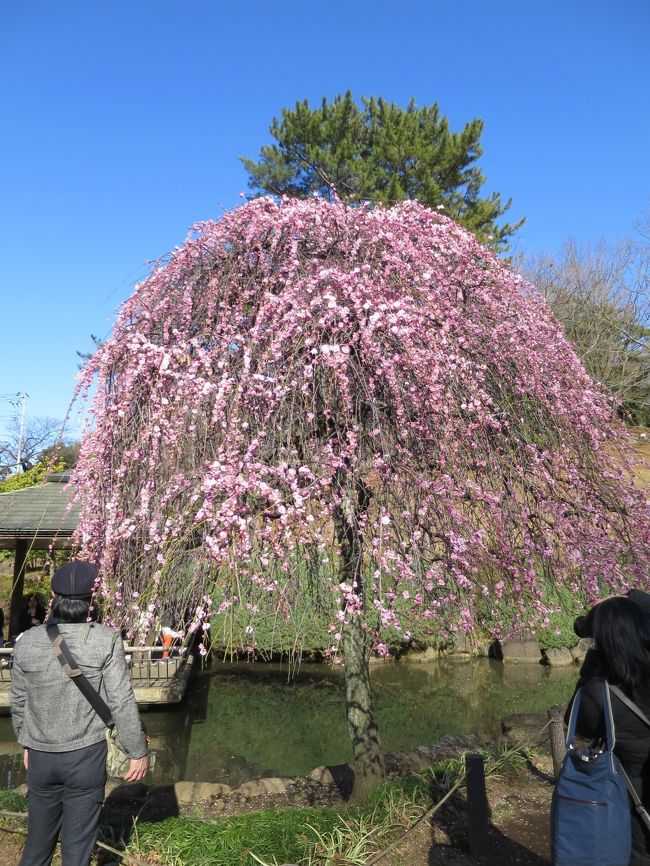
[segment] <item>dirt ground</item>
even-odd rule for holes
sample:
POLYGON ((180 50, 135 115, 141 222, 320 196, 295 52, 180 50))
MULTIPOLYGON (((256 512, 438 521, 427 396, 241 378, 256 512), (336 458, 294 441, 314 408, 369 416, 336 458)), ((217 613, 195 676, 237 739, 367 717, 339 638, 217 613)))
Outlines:
POLYGON ((17 866, 22 848, 22 836, 17 836, 9 835, 5 829, 0 829, 0 866, 17 866))
POLYGON ((377 866, 483 866, 488 863, 497 866, 550 866, 550 803, 552 788, 550 758, 540 758, 525 769, 500 778, 488 778, 486 785, 490 817, 486 854, 480 857, 471 855, 469 849, 467 813, 464 795, 452 799, 449 806, 416 829, 396 851, 394 856, 388 856, 377 866))

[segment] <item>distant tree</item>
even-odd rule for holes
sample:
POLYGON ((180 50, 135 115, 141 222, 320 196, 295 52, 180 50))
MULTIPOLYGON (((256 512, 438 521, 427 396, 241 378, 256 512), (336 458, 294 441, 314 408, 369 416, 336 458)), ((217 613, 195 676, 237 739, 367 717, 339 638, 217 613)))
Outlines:
POLYGON ((106 599, 106 616, 144 640, 163 610, 181 624, 209 635, 241 610, 241 647, 254 653, 261 606, 274 602, 283 623, 306 601, 331 614, 331 652, 344 654, 347 714, 355 766, 354 798, 359 799, 381 781, 384 766, 370 688, 369 653, 387 654, 386 634, 396 630, 410 643, 404 617, 417 616, 442 640, 481 628, 496 636, 546 623, 555 603, 545 595, 549 587, 597 596, 646 580, 650 562, 650 530, 646 499, 626 473, 627 433, 579 362, 548 307, 524 280, 456 223, 412 201, 387 208, 260 198, 197 228, 186 244, 142 282, 122 309, 113 333, 82 373, 81 388, 96 385, 93 407, 95 426, 83 442, 75 480, 83 505, 79 534, 82 556, 97 562, 106 599))
POLYGON ((80 442, 60 442, 43 450, 39 456, 39 462, 46 465, 55 463, 60 466, 59 472, 73 468, 76 464, 79 456, 80 442))
POLYGON ((546 298, 590 376, 601 383, 616 398, 620 415, 629 422, 646 425, 650 418, 650 258, 644 248, 630 240, 615 244, 602 243, 581 247, 572 239, 564 247, 558 260, 547 254, 531 259, 525 267, 526 274, 541 294, 546 298))
POLYGON ((21 432, 21 420, 16 414, 8 423, 4 439, 0 443, 0 472, 5 476, 20 467, 23 471, 27 471, 35 465, 42 451, 55 443, 61 432, 62 422, 51 418, 32 418, 27 420, 21 432))
POLYGON ((362 98, 360 108, 349 91, 343 96, 338 96, 330 103, 324 98, 319 108, 312 109, 307 101, 298 102, 294 109, 282 109, 282 119, 273 118, 270 131, 277 143, 261 147, 259 160, 239 157, 249 174, 249 185, 256 193, 304 197, 320 194, 330 200, 334 192, 344 202, 376 201, 388 205, 413 198, 432 208, 443 207, 445 213, 475 233, 478 238, 496 248, 505 248, 510 237, 523 222, 499 224, 498 220, 510 206, 510 200, 503 203, 498 192, 485 197, 479 196, 485 177, 476 163, 483 151, 480 141, 484 121, 477 119, 467 124, 460 133, 450 131, 447 117, 441 116, 438 104, 419 109, 412 99, 406 109, 380 98, 362 98))

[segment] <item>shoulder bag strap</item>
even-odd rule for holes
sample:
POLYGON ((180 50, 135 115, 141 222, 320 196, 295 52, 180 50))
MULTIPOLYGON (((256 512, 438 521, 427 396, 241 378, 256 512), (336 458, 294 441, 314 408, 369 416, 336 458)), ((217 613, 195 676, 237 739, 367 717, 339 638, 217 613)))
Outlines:
MULTIPOLYGON (((650 830, 650 816, 639 797, 632 783, 619 760, 619 769, 624 777, 629 794, 634 804, 636 811, 647 830, 650 830)), ((650 727, 650 721, 637 706, 637 705, 625 696, 617 687, 607 683, 607 691, 608 695, 612 692, 626 705, 650 727)))
POLYGON ((619 761, 619 769, 623 776, 624 776, 628 792, 634 804, 636 811, 644 825, 646 829, 650 831, 650 816, 639 797, 632 783, 619 761))
POLYGON ((650 727, 650 720, 633 701, 632 701, 616 686, 609 684, 609 689, 633 712, 648 726, 650 727))
POLYGON ((111 710, 82 672, 75 658, 70 651, 56 623, 49 622, 46 626, 47 634, 53 646, 54 651, 64 671, 70 678, 100 717, 105 725, 110 728, 114 728, 114 723, 111 710))

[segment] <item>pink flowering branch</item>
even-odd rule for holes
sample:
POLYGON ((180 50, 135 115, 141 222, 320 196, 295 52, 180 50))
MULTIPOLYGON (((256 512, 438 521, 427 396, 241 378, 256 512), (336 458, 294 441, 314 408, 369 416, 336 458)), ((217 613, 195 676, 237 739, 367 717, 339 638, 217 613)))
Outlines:
POLYGON ((185 245, 157 267, 122 308, 112 337, 102 345, 82 374, 81 391, 98 382, 92 406, 94 425, 85 439, 75 479, 84 511, 78 535, 85 555, 98 561, 111 618, 144 639, 163 611, 206 637, 208 623, 230 615, 243 598, 254 607, 271 604, 287 620, 306 580, 327 590, 325 607, 337 634, 336 612, 362 621, 384 653, 383 630, 402 628, 403 611, 422 618, 443 635, 458 629, 471 634, 488 617, 495 633, 508 633, 545 620, 550 608, 541 589, 544 580, 584 591, 589 597, 647 582, 649 539, 646 497, 634 487, 625 458, 626 432, 612 415, 607 395, 588 378, 546 304, 525 281, 448 218, 410 201, 394 208, 350 208, 321 200, 276 202, 267 198, 250 202, 217 221, 196 225, 185 245))

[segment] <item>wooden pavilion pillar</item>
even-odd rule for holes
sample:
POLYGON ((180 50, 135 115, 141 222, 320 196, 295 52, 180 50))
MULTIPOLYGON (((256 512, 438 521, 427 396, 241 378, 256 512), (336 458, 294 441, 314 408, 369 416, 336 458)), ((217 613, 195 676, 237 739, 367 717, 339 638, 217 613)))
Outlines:
POLYGON ((24 580, 27 555, 29 548, 29 540, 25 538, 17 538, 16 542, 13 579, 10 605, 9 628, 8 637, 14 637, 18 634, 20 626, 20 622, 23 610, 24 580))

